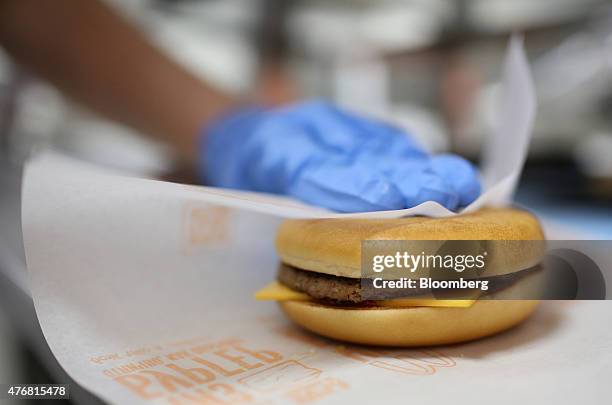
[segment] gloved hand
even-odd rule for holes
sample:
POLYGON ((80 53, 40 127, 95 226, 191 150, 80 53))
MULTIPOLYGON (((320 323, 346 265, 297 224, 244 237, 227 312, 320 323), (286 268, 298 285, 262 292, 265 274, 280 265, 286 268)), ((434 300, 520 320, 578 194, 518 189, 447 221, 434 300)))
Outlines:
POLYGON ((206 184, 214 186, 289 195, 306 202, 342 212, 352 212, 399 209, 412 207, 429 200, 435 201, 452 210, 470 203, 480 194, 480 186, 476 171, 471 164, 459 157, 451 155, 430 156, 402 131, 386 124, 354 115, 325 102, 306 102, 283 108, 266 110, 257 108, 245 109, 218 120, 207 128, 201 138, 199 170, 206 184))

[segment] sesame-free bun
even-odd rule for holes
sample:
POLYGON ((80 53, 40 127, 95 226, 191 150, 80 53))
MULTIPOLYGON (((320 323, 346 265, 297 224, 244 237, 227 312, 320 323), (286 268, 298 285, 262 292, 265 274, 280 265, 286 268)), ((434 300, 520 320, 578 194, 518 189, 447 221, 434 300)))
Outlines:
POLYGON ((478 300, 469 308, 418 307, 410 308, 398 308, 376 307, 363 308, 328 306, 313 302, 293 301, 284 301, 279 304, 288 317, 305 329, 327 337, 353 343, 382 346, 427 346, 457 343, 476 339, 498 333, 519 323, 528 317, 536 307, 539 301, 529 300, 478 300))
MULTIPOLYGON (((309 220, 286 220, 280 227, 276 242, 277 251, 283 263, 307 271, 351 278, 361 278, 361 244, 363 240, 394 240, 417 241, 409 247, 420 253, 418 241, 473 240, 519 241, 519 243, 494 243, 486 246, 493 250, 488 257, 488 276, 505 275, 536 266, 543 255, 544 245, 530 241, 542 241, 544 236, 538 220, 528 212, 511 208, 486 208, 473 213, 444 218, 413 217, 387 220, 333 219, 309 220)), ((289 318, 306 329, 324 336, 353 343, 386 346, 427 346, 455 343, 481 338, 507 329, 526 319, 536 308, 538 300, 511 300, 517 291, 533 287, 533 280, 542 276, 537 272, 531 276, 522 278, 512 285, 487 297, 475 302, 469 307, 404 307, 330 304, 317 301, 280 301, 279 305, 289 318)))
POLYGON ((498 250, 489 256, 487 274, 492 276, 511 273, 531 267, 539 263, 544 250, 544 245, 530 242, 544 240, 544 235, 538 220, 528 212, 512 208, 485 208, 473 213, 444 218, 411 217, 407 218, 371 220, 359 219, 322 219, 286 220, 281 224, 276 241, 276 249, 283 263, 304 270, 344 277, 361 278, 361 241, 366 240, 405 240, 409 241, 462 240, 478 240, 525 241, 524 243, 512 243, 503 249, 503 244, 495 244, 490 248, 498 250))

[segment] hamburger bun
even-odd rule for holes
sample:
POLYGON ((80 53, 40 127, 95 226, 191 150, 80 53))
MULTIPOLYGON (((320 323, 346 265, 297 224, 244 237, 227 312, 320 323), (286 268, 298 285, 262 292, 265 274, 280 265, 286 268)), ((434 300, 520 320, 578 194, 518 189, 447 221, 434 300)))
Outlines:
POLYGON ((525 241, 525 244, 513 243, 510 250, 495 252, 497 263, 488 263, 488 274, 507 274, 530 267, 538 263, 543 253, 542 247, 530 242, 544 239, 544 235, 538 220, 528 212, 511 208, 486 208, 473 213, 444 218, 409 217, 389 220, 338 219, 286 220, 280 226, 276 241, 276 250, 282 262, 297 268, 330 275, 354 278, 361 278, 361 240, 406 240, 410 241, 459 240, 470 240, 525 241))
POLYGON ((429 346, 456 343, 472 340, 495 334, 518 324, 528 317, 537 307, 538 301, 532 300, 483 300, 475 302, 470 308, 424 307, 402 308, 374 307, 358 308, 326 305, 309 301, 285 301, 278 303, 285 314, 297 324, 310 331, 327 337, 353 343, 383 346, 429 346))
MULTIPOLYGON (((389 220, 329 219, 321 220, 285 220, 279 230, 276 247, 283 264, 302 270, 340 278, 361 278, 361 240, 502 240, 524 241, 543 240, 544 236, 538 220, 527 212, 511 208, 487 208, 474 213, 445 218, 414 217, 389 220)), ((345 305, 341 302, 314 299, 305 301, 294 300, 280 301, 279 305, 289 318, 306 329, 324 336, 353 343, 388 346, 425 346, 455 343, 476 339, 503 331, 523 321, 535 310, 538 300, 504 300, 504 296, 511 297, 513 290, 524 288, 531 275, 502 290, 487 296, 496 300, 479 300, 469 307, 394 307, 371 305, 345 305)), ((539 262, 542 252, 526 243, 524 249, 499 253, 496 274, 511 274, 539 262)))

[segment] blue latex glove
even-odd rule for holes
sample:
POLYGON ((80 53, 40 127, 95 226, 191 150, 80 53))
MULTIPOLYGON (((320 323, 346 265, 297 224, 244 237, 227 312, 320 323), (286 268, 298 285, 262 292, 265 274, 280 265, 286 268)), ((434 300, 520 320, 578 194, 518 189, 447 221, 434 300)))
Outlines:
POLYGON ((467 205, 480 194, 480 186, 476 171, 471 164, 459 157, 450 155, 430 156, 401 130, 383 123, 353 115, 325 102, 306 102, 279 109, 268 110, 255 108, 242 110, 220 119, 207 128, 201 139, 201 159, 198 167, 207 185, 288 195, 306 202, 343 212, 352 212, 399 209, 412 207, 429 200, 436 201, 452 210, 467 205))

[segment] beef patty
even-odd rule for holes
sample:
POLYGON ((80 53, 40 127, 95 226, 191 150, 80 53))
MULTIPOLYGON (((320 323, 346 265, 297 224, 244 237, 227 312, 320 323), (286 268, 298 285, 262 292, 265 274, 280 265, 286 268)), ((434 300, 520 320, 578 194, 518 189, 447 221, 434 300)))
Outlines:
MULTIPOLYGON (((362 297, 361 279, 338 276, 303 270, 281 262, 277 275, 277 279, 280 283, 294 290, 302 292, 315 299, 327 301, 333 301, 345 303, 361 303, 365 301, 362 297)), ((521 278, 539 270, 541 266, 536 266, 531 268, 513 273, 499 276, 483 277, 479 280, 489 280, 487 294, 491 294, 508 287, 521 278)), ((387 289, 385 299, 414 297, 425 293, 429 290, 419 288, 399 289, 390 294, 387 289)))

